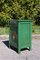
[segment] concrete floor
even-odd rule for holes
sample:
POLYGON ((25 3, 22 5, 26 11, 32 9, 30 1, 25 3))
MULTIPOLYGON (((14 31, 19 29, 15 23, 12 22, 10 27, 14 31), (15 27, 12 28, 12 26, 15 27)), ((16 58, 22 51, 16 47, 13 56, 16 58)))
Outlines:
MULTIPOLYGON (((0 37, 0 60, 40 60, 40 39, 33 39, 32 42, 32 50, 31 51, 25 50, 20 52, 20 54, 18 54, 15 50, 11 49, 9 49, 6 42, 7 42, 8 38, 6 38, 0 37)), ((5 36, 4 35, 4 37, 5 37, 5 36)))

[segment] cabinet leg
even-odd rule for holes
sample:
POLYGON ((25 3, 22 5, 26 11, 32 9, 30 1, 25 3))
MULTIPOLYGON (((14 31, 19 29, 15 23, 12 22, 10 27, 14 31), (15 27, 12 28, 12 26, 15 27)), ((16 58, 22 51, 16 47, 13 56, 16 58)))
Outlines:
POLYGON ((30 45, 29 50, 31 50, 31 46, 30 45))
POLYGON ((20 53, 20 49, 18 49, 18 53, 20 53))

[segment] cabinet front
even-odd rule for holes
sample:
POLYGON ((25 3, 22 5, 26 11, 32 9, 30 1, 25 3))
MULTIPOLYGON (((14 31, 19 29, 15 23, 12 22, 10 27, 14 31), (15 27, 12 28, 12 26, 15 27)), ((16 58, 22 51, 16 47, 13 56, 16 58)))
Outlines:
POLYGON ((19 41, 20 39, 19 43, 20 41, 20 46, 21 48, 25 48, 29 47, 30 43, 31 39, 30 41, 31 37, 31 25, 29 21, 29 23, 27 22, 21 22, 19 26, 19 41))

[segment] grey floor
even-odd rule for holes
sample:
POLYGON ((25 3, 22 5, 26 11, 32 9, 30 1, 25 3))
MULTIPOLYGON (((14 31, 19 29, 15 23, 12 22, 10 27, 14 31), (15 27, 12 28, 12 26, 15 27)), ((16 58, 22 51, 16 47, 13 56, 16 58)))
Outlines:
POLYGON ((32 43, 32 50, 31 51, 25 50, 21 51, 19 55, 15 50, 11 49, 9 49, 7 44, 8 42, 6 41, 9 39, 4 37, 6 36, 2 37, 1 35, 0 40, 0 60, 40 60, 40 37, 38 36, 39 37, 35 37, 33 34, 32 43))

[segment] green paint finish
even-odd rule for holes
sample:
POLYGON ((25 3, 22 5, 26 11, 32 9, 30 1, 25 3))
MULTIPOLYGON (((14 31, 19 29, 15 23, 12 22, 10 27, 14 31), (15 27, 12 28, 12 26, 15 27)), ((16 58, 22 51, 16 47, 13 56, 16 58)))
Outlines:
POLYGON ((22 48, 27 48, 25 47, 29 45, 29 25, 26 21, 26 23, 21 22, 23 23, 20 23, 19 28, 19 32, 20 36, 19 34, 20 38, 19 36, 20 42, 21 49, 22 48), (23 45, 23 43, 24 43, 24 44, 23 45))
POLYGON ((10 26, 11 24, 10 28, 9 37, 9 45, 13 46, 18 49, 18 53, 19 52, 22 50, 20 49, 27 48, 31 49, 31 44, 32 40, 31 42, 32 38, 32 22, 29 20, 19 20, 17 21, 11 22, 10 26), (14 22, 15 22, 15 23, 14 24, 14 22))

